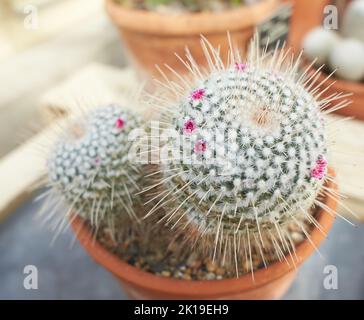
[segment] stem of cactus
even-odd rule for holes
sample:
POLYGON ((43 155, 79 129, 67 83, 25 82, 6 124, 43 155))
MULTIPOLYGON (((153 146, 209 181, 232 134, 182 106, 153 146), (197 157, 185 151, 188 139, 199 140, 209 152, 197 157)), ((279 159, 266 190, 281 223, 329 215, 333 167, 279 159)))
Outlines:
POLYGON ((261 254, 264 262, 264 254, 273 251, 279 259, 284 259, 286 253, 290 253, 294 264, 294 243, 287 228, 293 223, 297 224, 308 237, 305 222, 317 223, 312 215, 313 206, 319 204, 325 181, 330 178, 327 171, 327 143, 323 114, 328 112, 329 107, 336 108, 345 106, 348 101, 333 107, 333 102, 343 95, 339 94, 320 101, 322 83, 316 84, 317 74, 298 74, 299 60, 295 61, 286 50, 276 50, 272 53, 260 52, 258 39, 254 39, 247 60, 243 61, 231 45, 228 63, 221 61, 218 51, 213 48, 206 39, 202 38, 202 46, 209 68, 200 68, 188 52, 186 64, 190 73, 186 76, 175 75, 179 82, 166 79, 165 87, 165 98, 150 102, 161 108, 161 101, 166 101, 162 117, 167 129, 177 133, 178 138, 170 138, 164 146, 172 156, 162 157, 159 180, 146 190, 160 189, 160 196, 147 216, 151 216, 161 209, 165 212, 161 220, 171 224, 173 229, 178 230, 188 238, 194 239, 196 248, 206 251, 221 263, 234 262, 237 270, 239 265, 248 263, 252 271, 252 253, 261 254))

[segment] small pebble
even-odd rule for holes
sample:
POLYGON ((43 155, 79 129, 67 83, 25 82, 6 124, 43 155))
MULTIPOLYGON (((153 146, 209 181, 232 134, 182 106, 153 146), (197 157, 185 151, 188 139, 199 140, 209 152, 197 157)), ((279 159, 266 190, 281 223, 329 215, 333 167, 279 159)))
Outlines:
POLYGON ((249 259, 248 261, 246 261, 243 263, 243 267, 245 271, 246 272, 250 272, 251 270, 251 265, 249 259))
POLYGON ((192 279, 190 275, 188 274, 184 274, 183 277, 184 280, 191 280, 192 279))
POLYGON ((297 244, 303 241, 304 239, 304 235, 303 237, 302 233, 296 232, 292 232, 291 237, 294 243, 297 244))
POLYGON ((162 276, 166 277, 170 277, 171 275, 170 271, 165 270, 164 269, 161 273, 162 276))
POLYGON ((208 262, 206 265, 207 270, 210 272, 214 272, 216 269, 216 265, 211 262, 208 262))
POLYGON ((210 272, 208 274, 207 272, 206 279, 209 280, 213 280, 217 277, 216 276, 214 273, 210 272))
POLYGON ((216 274, 219 276, 221 276, 225 274, 226 272, 224 268, 217 268, 216 270, 216 274))

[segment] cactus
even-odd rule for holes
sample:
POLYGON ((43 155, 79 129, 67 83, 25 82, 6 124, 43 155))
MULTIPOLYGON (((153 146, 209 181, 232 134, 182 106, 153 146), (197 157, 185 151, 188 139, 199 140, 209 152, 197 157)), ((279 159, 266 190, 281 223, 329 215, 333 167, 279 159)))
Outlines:
POLYGON ((137 216, 133 208, 134 194, 139 188, 141 178, 140 169, 136 163, 127 157, 131 144, 128 140, 128 134, 135 128, 140 127, 142 123, 140 117, 132 112, 123 109, 117 105, 113 104, 94 109, 88 113, 86 117, 75 120, 71 124, 59 139, 50 155, 48 162, 48 175, 53 190, 69 208, 64 218, 75 213, 89 222, 92 226, 97 227, 102 222, 114 227, 116 220, 121 221, 125 218, 137 216))
POLYGON ((145 192, 158 188, 160 195, 159 200, 146 216, 151 216, 161 208, 166 211, 161 219, 184 234, 188 238, 194 238, 196 247, 208 251, 223 264, 228 257, 237 264, 253 252, 263 252, 275 248, 278 257, 282 257, 282 251, 291 253, 295 250, 287 228, 293 221, 308 235, 304 223, 309 222, 315 223, 312 213, 313 205, 321 206, 320 195, 324 189, 325 180, 330 179, 327 168, 327 146, 323 111, 340 95, 319 102, 320 91, 319 86, 315 86, 316 74, 312 77, 305 72, 298 80, 298 63, 288 58, 288 52, 275 50, 272 55, 265 52, 260 54, 257 39, 253 43, 247 62, 242 62, 239 53, 231 49, 227 66, 220 60, 218 52, 205 39, 201 42, 209 65, 208 72, 198 66, 188 53, 190 76, 179 77, 181 84, 171 80, 166 83, 166 103, 162 123, 167 123, 165 129, 177 133, 178 139, 172 134, 161 150, 168 156, 161 156, 161 178, 145 192))

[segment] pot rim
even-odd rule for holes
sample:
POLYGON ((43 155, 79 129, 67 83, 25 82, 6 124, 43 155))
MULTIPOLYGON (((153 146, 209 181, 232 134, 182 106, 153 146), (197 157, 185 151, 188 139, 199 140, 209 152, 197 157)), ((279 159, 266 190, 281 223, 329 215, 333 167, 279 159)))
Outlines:
POLYGON ((105 0, 105 6, 107 12, 116 25, 122 28, 142 33, 163 35, 168 36, 175 35, 208 34, 218 33, 230 31, 231 32, 253 26, 267 19, 279 5, 280 0, 262 0, 255 4, 227 10, 218 13, 212 12, 174 14, 165 14, 137 9, 129 9, 117 4, 112 0, 105 0))
MULTIPOLYGON (((127 283, 143 289, 183 296, 183 295, 194 296, 208 296, 206 297, 218 296, 253 290, 273 282, 299 267, 313 252, 326 236, 316 227, 313 227, 310 234, 311 242, 306 239, 296 247, 296 255, 299 261, 295 261, 295 266, 292 262, 292 257, 287 254, 286 259, 292 263, 288 264, 285 260, 272 263, 266 267, 254 271, 254 282, 250 273, 245 274, 237 278, 232 278, 220 280, 186 280, 162 277, 142 270, 123 261, 115 255, 110 252, 99 243, 91 233, 89 228, 79 216, 71 220, 71 225, 80 243, 93 258, 113 274, 127 283)), ((326 235, 332 226, 335 216, 320 207, 317 213, 316 218, 322 229, 326 235)), ((325 205, 335 211, 337 207, 337 200, 327 196, 325 198, 325 205)), ((328 181, 327 185, 337 191, 337 185, 332 181, 328 181)), ((329 172, 333 177, 335 174, 333 169, 329 167, 329 172)))

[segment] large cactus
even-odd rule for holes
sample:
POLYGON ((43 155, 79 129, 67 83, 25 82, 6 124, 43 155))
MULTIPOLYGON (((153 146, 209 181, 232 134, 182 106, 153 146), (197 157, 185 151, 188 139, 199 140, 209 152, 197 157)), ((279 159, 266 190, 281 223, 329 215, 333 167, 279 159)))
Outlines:
POLYGON ((318 197, 327 176, 327 154, 324 123, 322 111, 331 101, 319 101, 319 86, 315 87, 313 81, 307 90, 305 86, 311 79, 305 74, 298 79, 297 67, 299 63, 287 58, 288 54, 283 51, 260 55, 256 41, 246 62, 242 62, 238 53, 231 52, 227 67, 221 61, 217 52, 204 40, 203 45, 211 69, 206 73, 199 67, 189 55, 191 76, 181 79, 181 85, 169 80, 166 85, 175 97, 166 104, 163 122, 168 130, 178 133, 171 136, 163 149, 161 180, 145 190, 160 189, 160 199, 148 215, 152 215, 159 208, 165 208, 163 220, 180 229, 188 238, 195 238, 197 247, 212 250, 214 257, 220 254, 224 261, 228 255, 236 260, 244 259, 244 254, 237 255, 242 250, 246 252, 271 250, 293 252, 294 246, 286 227, 296 222, 306 235, 305 222, 314 222, 311 208, 316 204, 320 204, 318 197))
POLYGON ((116 220, 138 216, 133 207, 133 202, 136 198, 135 193, 139 190, 141 177, 140 168, 128 155, 132 143, 127 138, 132 129, 139 128, 142 124, 140 117, 134 113, 123 109, 117 105, 108 105, 91 111, 84 117, 76 120, 71 123, 59 139, 49 157, 48 166, 49 178, 54 191, 69 207, 68 214, 78 214, 96 227, 102 222, 114 226, 116 220))

